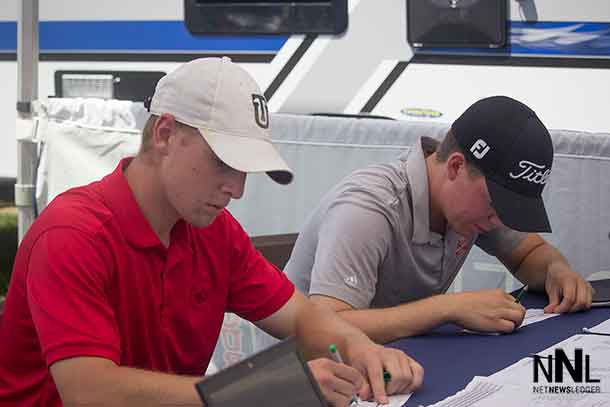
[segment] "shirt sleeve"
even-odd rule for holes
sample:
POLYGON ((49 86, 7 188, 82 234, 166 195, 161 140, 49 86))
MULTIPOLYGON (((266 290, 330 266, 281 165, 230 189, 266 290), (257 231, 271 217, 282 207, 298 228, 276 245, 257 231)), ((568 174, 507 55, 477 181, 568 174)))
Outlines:
POLYGON ((108 301, 107 290, 110 274, 109 267, 103 259, 103 245, 95 244, 92 239, 76 229, 67 228, 56 228, 44 233, 33 246, 28 264, 26 282, 28 303, 40 343, 43 356, 48 366, 61 359, 80 356, 94 356, 109 359, 118 364, 120 360, 120 342, 114 312, 108 301))
POLYGON ((228 215, 228 223, 231 248, 230 252, 231 272, 228 303, 227 307, 229 312, 233 312, 243 318, 254 322, 265 318, 273 314, 289 301, 295 290, 294 286, 282 272, 265 258, 259 251, 255 249, 246 233, 232 216, 228 215))
POLYGON ((335 204, 329 209, 321 223, 317 238, 318 240, 311 277, 310 295, 317 294, 336 298, 349 304, 355 308, 360 309, 369 307, 375 294, 379 270, 386 257, 391 240, 391 230, 389 222, 381 213, 349 203, 335 204))
POLYGON ((479 235, 475 243, 478 246, 488 254, 497 257, 508 257, 522 241, 527 237, 527 233, 513 230, 507 227, 498 227, 487 233, 479 235))

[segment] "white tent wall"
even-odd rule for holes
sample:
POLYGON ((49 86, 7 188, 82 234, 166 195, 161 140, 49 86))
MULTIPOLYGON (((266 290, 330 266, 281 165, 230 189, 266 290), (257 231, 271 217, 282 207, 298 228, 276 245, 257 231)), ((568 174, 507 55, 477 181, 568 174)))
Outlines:
MULTIPOLYGON (((288 186, 278 186, 261 173, 248 177, 244 198, 231 203, 229 208, 251 236, 299 232, 307 216, 327 190, 354 169, 375 163, 392 161, 422 135, 441 138, 447 129, 447 125, 402 121, 335 118, 274 114, 272 118, 272 136, 281 153, 295 172, 294 182, 288 186)), ((38 187, 41 210, 45 202, 71 186, 81 185, 99 178, 112 170, 121 157, 134 154, 140 145, 139 131, 148 115, 141 104, 124 101, 104 101, 93 99, 52 99, 42 104, 35 139, 44 142, 44 153, 38 173, 38 187)), ((556 152, 553 173, 544 195, 554 233, 544 236, 561 249, 577 272, 588 277, 610 272, 610 214, 607 210, 610 204, 610 135, 604 134, 551 130, 556 152)), ((511 290, 518 284, 499 262, 478 249, 473 249, 451 290, 466 290, 499 287, 511 290)), ((252 340, 252 326, 228 315, 214 359, 217 366, 221 368, 256 350, 252 340)))

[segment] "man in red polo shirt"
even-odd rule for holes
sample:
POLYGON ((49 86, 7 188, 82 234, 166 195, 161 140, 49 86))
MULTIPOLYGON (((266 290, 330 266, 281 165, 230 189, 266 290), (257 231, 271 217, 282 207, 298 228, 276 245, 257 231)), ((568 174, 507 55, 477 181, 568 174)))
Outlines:
POLYGON ((264 97, 250 75, 226 58, 192 60, 160 80, 149 107, 152 114, 143 131, 142 145, 137 157, 122 160, 114 172, 97 182, 70 190, 55 198, 32 226, 19 247, 0 330, 0 406, 120 405, 200 405, 194 386, 209 363, 221 327, 224 311, 235 312, 279 338, 295 334, 310 358, 325 355, 331 342, 339 343, 349 367, 324 358, 308 362, 325 395, 333 405, 347 405, 353 393, 385 403, 387 394, 411 391, 421 385, 423 370, 419 364, 399 351, 375 345, 364 334, 329 312, 310 303, 284 276, 252 247, 248 236, 225 208, 230 200, 242 197, 247 172, 263 172, 282 185, 292 181, 292 173, 271 144, 268 132, 269 117, 264 97), (385 367, 393 377, 384 389, 382 371, 385 367))

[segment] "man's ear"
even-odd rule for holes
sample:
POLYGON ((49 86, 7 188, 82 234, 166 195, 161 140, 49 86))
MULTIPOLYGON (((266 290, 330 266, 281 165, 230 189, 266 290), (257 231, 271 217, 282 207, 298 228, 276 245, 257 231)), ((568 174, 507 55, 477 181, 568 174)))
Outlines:
POLYGON ((153 149, 163 155, 167 154, 169 145, 170 139, 175 133, 177 129, 177 124, 174 117, 170 114, 165 113, 158 117, 153 126, 152 130, 151 145, 153 149))
POLYGON ((461 169, 465 169, 466 162, 463 154, 459 152, 455 152, 450 154, 446 162, 447 173, 449 180, 454 181, 457 177, 461 169))

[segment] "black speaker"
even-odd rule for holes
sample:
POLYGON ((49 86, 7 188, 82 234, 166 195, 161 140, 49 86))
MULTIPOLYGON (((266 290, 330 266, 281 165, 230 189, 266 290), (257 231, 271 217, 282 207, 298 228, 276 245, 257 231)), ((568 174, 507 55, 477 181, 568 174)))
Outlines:
POLYGON ((347 30, 348 16, 347 0, 184 0, 185 18, 185 24, 188 30, 195 35, 210 34, 231 34, 235 35, 250 34, 339 34, 347 30))
POLYGON ((414 47, 456 47, 479 48, 498 48, 503 47, 506 41, 506 26, 507 4, 506 0, 407 0, 407 40, 414 47))

